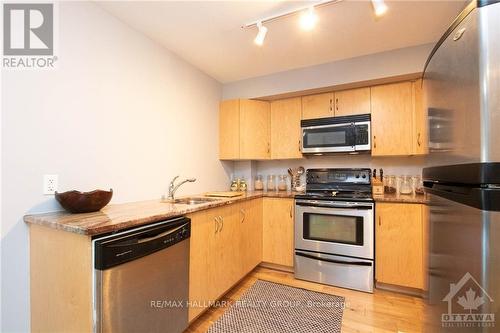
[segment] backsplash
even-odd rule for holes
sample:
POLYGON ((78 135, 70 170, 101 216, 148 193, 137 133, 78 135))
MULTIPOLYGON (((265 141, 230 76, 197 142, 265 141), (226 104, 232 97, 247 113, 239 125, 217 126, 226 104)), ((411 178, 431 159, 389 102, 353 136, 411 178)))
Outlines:
MULTIPOLYGON (((287 174, 288 167, 295 168, 302 166, 306 169, 311 168, 364 168, 377 169, 384 168, 384 175, 420 175, 426 163, 425 157, 416 156, 404 157, 373 157, 369 155, 333 155, 329 156, 312 156, 304 159, 264 161, 240 163, 238 167, 234 166, 234 176, 244 176, 249 182, 256 175, 260 174, 265 177, 272 174, 276 175, 287 174)), ((248 185, 253 189, 253 181, 248 185)), ((305 182, 304 175, 302 181, 305 182)))

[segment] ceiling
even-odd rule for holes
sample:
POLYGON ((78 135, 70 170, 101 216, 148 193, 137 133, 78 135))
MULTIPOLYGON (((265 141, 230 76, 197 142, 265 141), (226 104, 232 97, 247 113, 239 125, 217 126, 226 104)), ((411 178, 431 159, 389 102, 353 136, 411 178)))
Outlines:
POLYGON ((406 47, 436 42, 464 6, 464 1, 386 1, 389 7, 387 14, 381 18, 375 18, 370 1, 346 0, 339 3, 322 7, 317 9, 319 20, 316 28, 311 31, 301 31, 297 23, 298 16, 292 16, 266 23, 269 30, 263 46, 258 48, 253 42, 257 28, 242 29, 242 25, 315 2, 295 1, 122 1, 98 2, 99 6, 157 42, 216 79, 223 83, 309 66, 406 47))

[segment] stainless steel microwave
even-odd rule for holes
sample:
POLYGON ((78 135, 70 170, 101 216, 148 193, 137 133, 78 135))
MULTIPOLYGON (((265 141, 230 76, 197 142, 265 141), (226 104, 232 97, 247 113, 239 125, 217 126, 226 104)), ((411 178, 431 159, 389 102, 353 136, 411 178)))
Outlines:
POLYGON ((371 150, 371 114, 356 115, 335 117, 301 120, 302 138, 302 142, 301 149, 303 154, 343 153, 356 152, 366 152, 371 150))

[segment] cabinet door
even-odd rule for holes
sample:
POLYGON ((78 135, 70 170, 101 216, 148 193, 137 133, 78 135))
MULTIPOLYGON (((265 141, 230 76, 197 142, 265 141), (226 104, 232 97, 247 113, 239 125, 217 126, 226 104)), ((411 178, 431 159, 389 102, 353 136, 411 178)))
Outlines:
POLYGON ((416 204, 386 203, 376 203, 376 276, 377 282, 421 289, 424 289, 423 246, 423 236, 422 205, 416 204))
POLYGON ((293 199, 274 198, 263 198, 263 261, 265 262, 287 266, 293 266, 293 241, 294 221, 293 217, 294 211, 294 203, 293 199))
POLYGON ((362 88, 347 90, 339 91, 335 92, 334 110, 335 116, 343 116, 359 114, 366 114, 371 112, 370 95, 370 88, 368 87, 366 88, 362 88))
POLYGON ((209 302, 215 300, 217 296, 212 286, 215 280, 214 254, 215 244, 215 224, 204 211, 200 211, 187 216, 191 219, 190 257, 189 297, 192 305, 189 309, 189 319, 190 321, 204 311, 209 302))
POLYGON ((216 277, 217 280, 214 284, 218 292, 218 296, 220 296, 230 288, 239 280, 241 275, 240 264, 240 251, 239 244, 235 241, 239 240, 240 226, 238 210, 238 205, 234 204, 218 209, 222 218, 221 226, 216 235, 216 254, 217 262, 215 266, 217 270, 216 277))
POLYGON ((244 276, 256 267, 262 260, 262 199, 255 199, 246 201, 240 204, 240 239, 239 238, 241 261, 240 259, 241 268, 241 272, 240 276, 244 276))
POLYGON ((302 119, 311 119, 327 117, 334 117, 333 105, 333 101, 334 93, 324 93, 322 94, 318 94, 306 96, 302 96, 302 119))
POLYGON ((238 159, 240 156, 240 115, 239 111, 240 107, 240 100, 228 100, 220 102, 219 119, 219 159, 238 159))
POLYGON ((302 158, 302 154, 300 149, 301 141, 301 131, 300 127, 301 115, 301 100, 300 97, 294 98, 278 100, 271 102, 271 157, 274 159, 285 159, 302 158))
POLYGON ((428 154, 428 133, 427 118, 428 120, 427 112, 425 108, 424 97, 422 86, 422 80, 418 80, 412 83, 413 87, 414 98, 413 129, 412 135, 413 141, 413 154, 417 155, 421 155, 428 154))
POLYGON ((270 103, 264 101, 240 100, 240 136, 239 140, 240 150, 240 159, 268 159, 270 156, 270 103))
POLYGON ((372 156, 378 156, 403 155, 411 155, 413 151, 412 148, 412 119, 413 115, 412 82, 399 83, 376 86, 371 88, 371 104, 372 122, 371 126, 372 132, 372 156))

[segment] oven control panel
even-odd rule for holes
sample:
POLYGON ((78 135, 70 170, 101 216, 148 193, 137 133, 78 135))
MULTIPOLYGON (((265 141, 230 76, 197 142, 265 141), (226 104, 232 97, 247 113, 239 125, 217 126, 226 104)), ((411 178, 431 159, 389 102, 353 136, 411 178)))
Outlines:
POLYGON ((308 169, 306 173, 306 180, 307 184, 360 184, 371 185, 371 169, 346 169, 336 168, 334 169, 308 169))

